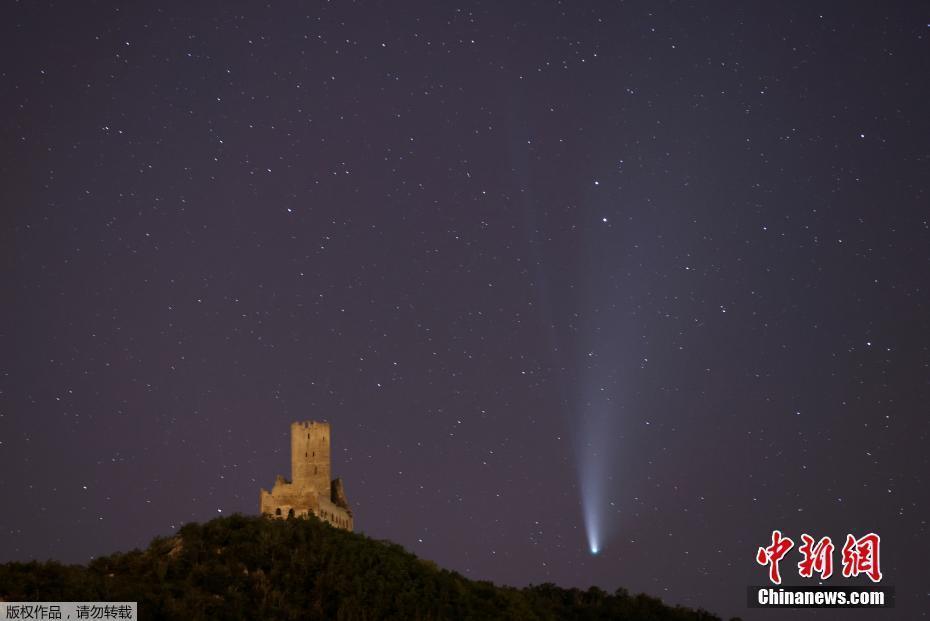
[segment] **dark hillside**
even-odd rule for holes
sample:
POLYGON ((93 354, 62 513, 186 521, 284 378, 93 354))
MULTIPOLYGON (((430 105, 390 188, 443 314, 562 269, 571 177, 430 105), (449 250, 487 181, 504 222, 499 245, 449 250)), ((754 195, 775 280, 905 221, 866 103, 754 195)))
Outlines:
POLYGON ((646 595, 629 596, 622 588, 612 595, 595 588, 586 590, 564 589, 549 584, 518 589, 473 581, 418 558, 397 545, 336 529, 314 519, 270 520, 254 517, 232 516, 184 526, 175 538, 156 538, 147 550, 116 554, 94 560, 87 567, 35 562, 0 564, 0 599, 11 601, 138 601, 141 619, 333 619, 337 620, 552 619, 710 620, 719 618, 703 611, 669 607, 646 595))

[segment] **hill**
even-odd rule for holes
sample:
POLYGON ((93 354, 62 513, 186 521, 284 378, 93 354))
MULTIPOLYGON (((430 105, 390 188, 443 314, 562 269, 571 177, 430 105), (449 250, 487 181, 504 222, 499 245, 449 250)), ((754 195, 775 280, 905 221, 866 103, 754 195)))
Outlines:
POLYGON ((97 558, 86 566, 33 562, 0 564, 0 599, 8 601, 138 601, 142 620, 259 619, 408 620, 472 619, 543 620, 579 619, 707 621, 719 618, 706 612, 666 606, 660 600, 641 594, 633 597, 621 588, 612 595, 593 587, 587 590, 565 589, 549 584, 517 589, 469 579, 416 557, 397 545, 331 527, 315 519, 273 520, 235 515, 215 519, 205 524, 187 523, 174 538, 156 538, 147 549, 97 558))

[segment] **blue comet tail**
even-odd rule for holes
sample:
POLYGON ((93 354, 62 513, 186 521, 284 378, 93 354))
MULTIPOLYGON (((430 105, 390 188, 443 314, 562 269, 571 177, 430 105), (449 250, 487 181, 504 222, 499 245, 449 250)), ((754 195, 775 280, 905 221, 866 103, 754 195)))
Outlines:
POLYGON ((602 414, 597 416, 589 411, 583 421, 580 446, 579 472, 582 510, 589 550, 592 555, 598 555, 602 550, 606 540, 606 527, 609 521, 608 508, 610 461, 610 448, 608 444, 610 433, 609 416, 602 414))

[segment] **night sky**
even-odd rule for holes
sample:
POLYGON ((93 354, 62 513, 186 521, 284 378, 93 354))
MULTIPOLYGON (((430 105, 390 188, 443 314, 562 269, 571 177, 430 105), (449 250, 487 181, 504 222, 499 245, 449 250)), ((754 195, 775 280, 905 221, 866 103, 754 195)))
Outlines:
MULTIPOLYGON (((776 528, 793 537, 880 533, 883 583, 897 589, 898 607, 887 618, 916 618, 930 610, 927 574, 930 457, 930 7, 921 2, 512 2, 22 2, 0 8, 0 283, 0 561, 54 558, 71 563, 140 546, 191 521, 258 511, 259 490, 289 471, 289 423, 325 419, 333 425, 333 472, 344 479, 358 529, 476 579, 643 591, 676 603, 749 619, 787 616, 745 609, 746 586, 768 580, 754 556, 776 528), (585 515, 598 532, 600 554, 590 553, 585 515)), ((788 583, 800 582, 792 555, 781 564, 788 583)), ((831 618, 802 610, 792 618, 831 618)), ((830 585, 861 584, 835 575, 830 585)))

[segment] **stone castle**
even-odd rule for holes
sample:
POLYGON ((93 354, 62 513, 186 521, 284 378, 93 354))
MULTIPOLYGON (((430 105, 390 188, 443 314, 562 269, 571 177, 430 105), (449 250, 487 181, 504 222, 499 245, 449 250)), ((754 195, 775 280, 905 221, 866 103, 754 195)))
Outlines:
POLYGON ((306 421, 291 423, 291 481, 279 474, 271 491, 260 489, 260 512, 274 518, 305 517, 311 514, 336 527, 352 531, 354 523, 352 510, 349 506, 341 479, 331 479, 330 442, 330 424, 325 422, 306 421))

